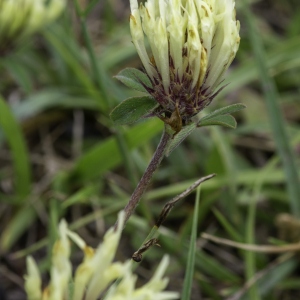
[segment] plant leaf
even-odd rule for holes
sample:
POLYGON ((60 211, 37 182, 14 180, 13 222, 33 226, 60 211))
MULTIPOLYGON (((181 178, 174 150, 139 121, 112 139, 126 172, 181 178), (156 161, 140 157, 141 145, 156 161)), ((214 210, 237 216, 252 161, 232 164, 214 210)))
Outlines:
POLYGON ((12 76, 24 90, 27 93, 31 93, 33 89, 32 78, 29 73, 29 69, 27 68, 19 61, 17 56, 16 55, 11 58, 9 56, 2 62, 4 66, 5 66, 12 76))
POLYGON ((152 88, 152 84, 150 80, 146 74, 136 69, 132 68, 127 68, 119 72, 119 74, 113 77, 119 80, 124 84, 129 87, 137 90, 143 92, 148 93, 147 91, 139 81, 138 79, 144 83, 147 87, 152 88))
POLYGON ((222 115, 206 120, 203 123, 202 120, 198 123, 198 127, 208 126, 215 125, 219 125, 235 129, 237 124, 235 119, 233 116, 229 115, 222 115))
MULTIPOLYGON (((88 182, 100 176, 109 170, 112 170, 122 163, 122 156, 115 137, 112 136, 101 141, 90 149, 76 161, 73 170, 71 170, 70 177, 74 179, 77 182, 88 182)), ((163 123, 157 118, 152 119, 133 126, 124 133, 129 150, 134 149, 146 142, 158 133, 162 131, 163 127, 163 123)))
POLYGON ((32 206, 25 207, 20 209, 10 220, 3 230, 1 234, 0 241, 0 249, 2 253, 7 252, 27 229, 33 224, 37 217, 37 215, 36 211, 32 206))
POLYGON ((136 121, 154 109, 159 105, 157 101, 152 97, 148 96, 144 96, 142 97, 137 97, 129 98, 125 100, 116 107, 114 109, 111 113, 110 116, 115 125, 121 125, 130 124, 136 121))
POLYGON ((87 74, 85 70, 78 59, 78 54, 70 49, 70 44, 66 43, 66 39, 62 37, 55 31, 57 31, 56 27, 51 26, 51 28, 49 28, 43 32, 44 36, 48 41, 56 50, 59 55, 70 68, 73 72, 75 77, 77 78, 81 85, 82 89, 94 99, 96 99, 98 104, 101 111, 107 111, 108 107, 106 102, 103 98, 91 79, 87 74))
POLYGON ((201 184, 197 189, 197 191, 195 203, 195 207, 194 211, 192 228, 188 256, 186 270, 185 274, 184 283, 181 300, 188 300, 190 299, 193 280, 194 271, 195 267, 196 245, 197 234, 198 216, 200 197, 200 190, 201 184))
POLYGON ((200 119, 201 122, 205 120, 208 120, 214 118, 218 116, 230 114, 232 113, 243 109, 246 108, 246 105, 242 104, 233 104, 219 109, 214 111, 209 114, 205 116, 200 119))
POLYGON ((14 168, 15 176, 15 191, 19 198, 19 201, 24 201, 30 192, 31 188, 31 172, 29 155, 24 136, 20 127, 10 108, 0 94, 0 127, 4 134, 6 138, 11 151, 12 159, 12 163, 14 168))
POLYGON ((170 144, 169 147, 166 152, 166 153, 167 158, 171 153, 189 134, 197 127, 196 123, 192 123, 184 127, 183 128, 180 132, 176 134, 174 138, 170 144))
POLYGON ((175 136, 168 149, 166 153, 167 158, 175 148, 198 126, 220 125, 231 128, 236 128, 236 120, 231 116, 227 116, 227 114, 246 108, 246 105, 242 104, 234 104, 229 106, 219 109, 205 116, 199 120, 197 124, 193 123, 186 126, 175 136))

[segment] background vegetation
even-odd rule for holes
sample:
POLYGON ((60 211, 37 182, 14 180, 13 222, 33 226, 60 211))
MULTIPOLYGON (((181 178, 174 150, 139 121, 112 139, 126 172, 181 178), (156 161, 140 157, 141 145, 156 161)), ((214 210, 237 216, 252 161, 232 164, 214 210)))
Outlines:
MULTIPOLYGON (((38 261, 46 283, 51 248, 57 236, 57 223, 62 216, 92 247, 98 245, 106 229, 114 224, 118 213, 126 204, 137 182, 143 173, 159 141, 164 123, 157 119, 142 121, 131 126, 115 127, 109 119, 110 110, 124 99, 139 94, 119 84, 112 77, 125 67, 142 67, 131 40, 128 21, 129 3, 125 0, 103 0, 91 8, 87 21, 99 70, 90 61, 84 33, 71 2, 61 18, 16 50, 0 57, 0 168, 0 272, 1 300, 25 299, 22 276, 25 272, 25 256, 31 253, 38 261)), ((201 231, 237 242, 262 245, 299 242, 300 230, 297 190, 300 184, 287 165, 282 163, 278 153, 287 146, 286 140, 278 138, 283 125, 295 156, 286 162, 299 171, 300 147, 300 107, 299 103, 300 61, 300 9, 298 0, 264 0, 251 2, 252 15, 247 14, 247 1, 237 0, 237 17, 241 23, 241 47, 225 79, 230 84, 205 112, 234 103, 244 103, 248 108, 235 114, 239 124, 236 130, 217 127, 202 128, 194 132, 163 162, 141 204, 126 226, 117 256, 117 260, 126 260, 139 248, 165 203, 201 177, 215 172, 219 175, 201 185, 195 260, 195 268, 191 299, 300 299, 299 255, 290 254, 254 253, 207 241, 201 237, 201 231), (282 124, 274 106, 277 102, 285 120, 282 124), (243 284, 254 276, 257 282, 249 288, 243 284), (258 27, 259 35, 253 34, 252 21, 258 27), (266 53, 261 52, 260 43, 257 37, 262 40, 266 53)), ((139 275, 139 284, 149 278, 164 253, 170 253, 172 262, 167 274, 171 280, 168 289, 182 291, 193 218, 195 194, 191 194, 175 207, 160 230, 160 247, 152 248, 136 271, 139 275)), ((83 259, 77 248, 71 256, 75 266, 83 259)), ((81 7, 89 7, 89 1, 80 1, 81 7)))

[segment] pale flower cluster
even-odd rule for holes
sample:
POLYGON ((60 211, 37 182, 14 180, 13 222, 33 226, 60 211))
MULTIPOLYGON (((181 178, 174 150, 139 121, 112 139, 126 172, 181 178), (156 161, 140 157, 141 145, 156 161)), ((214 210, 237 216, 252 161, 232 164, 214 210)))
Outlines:
POLYGON ((53 0, 49 1, 45 0, 0 0, 0 49, 10 46, 15 43, 23 41, 25 38, 41 29, 59 16, 63 10, 66 4, 66 0, 53 0))
POLYGON ((28 275, 25 276, 25 288, 29 300, 80 300, 84 299, 89 300, 96 300, 113 281, 119 278, 121 279, 120 283, 109 290, 108 294, 105 296, 105 300, 165 300, 178 299, 178 294, 174 292, 163 292, 168 282, 167 278, 162 278, 168 264, 169 258, 165 256, 159 266, 151 280, 142 287, 135 289, 136 276, 132 274, 131 267, 131 260, 123 263, 113 261, 120 237, 124 219, 124 214, 120 212, 119 219, 119 225, 116 231, 112 228, 108 230, 104 237, 103 243, 95 250, 90 247, 75 233, 69 230, 65 221, 61 221, 59 225, 59 230, 60 238, 55 244, 53 248, 52 264, 51 269, 51 280, 49 285, 42 293, 41 286, 41 280, 38 268, 32 257, 27 257, 27 269, 28 275), (84 259, 77 269, 74 278, 72 278, 71 264, 69 259, 70 253, 70 239, 84 251, 84 259))
POLYGON ((214 90, 220 83, 225 72, 233 60, 239 47, 240 38, 239 34, 240 24, 236 19, 235 0, 148 0, 138 8, 138 0, 130 0, 131 11, 130 24, 132 39, 146 71, 151 78, 161 78, 166 95, 170 93, 172 78, 170 68, 175 70, 176 81, 182 82, 186 70, 194 76, 190 87, 199 89, 203 85, 202 89, 208 94, 214 90), (149 59, 144 42, 144 32, 148 39, 151 47, 153 58, 149 59))

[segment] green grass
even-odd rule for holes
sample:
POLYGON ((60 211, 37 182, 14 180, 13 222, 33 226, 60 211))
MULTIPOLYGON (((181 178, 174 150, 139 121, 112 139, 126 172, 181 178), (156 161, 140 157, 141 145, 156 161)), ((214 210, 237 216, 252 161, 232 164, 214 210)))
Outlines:
POLYGON ((249 33, 249 37, 257 62, 257 67, 259 71, 262 86, 268 110, 271 126, 276 147, 282 160, 287 180, 287 187, 289 194, 291 210, 292 214, 299 219, 300 213, 300 188, 297 164, 295 155, 291 147, 285 126, 282 113, 279 106, 279 94, 275 82, 269 74, 265 58, 266 56, 264 48, 256 27, 254 17, 249 7, 248 0, 244 0, 244 12, 247 22, 249 33))
POLYGON ((22 203, 29 194, 31 189, 31 173, 28 150, 26 145, 25 140, 20 127, 4 99, 0 95, 0 125, 6 138, 9 145, 12 158, 12 164, 14 169, 15 177, 15 189, 18 203, 22 203))
MULTIPOLYGON (((168 289, 180 291, 182 299, 196 300, 200 297, 214 300, 228 299, 241 290, 246 282, 259 274, 264 274, 252 286, 244 291, 240 299, 264 299, 269 300, 299 298, 299 256, 256 254, 205 241, 200 238, 202 232, 239 242, 261 245, 274 241, 293 242, 276 227, 276 219, 282 212, 298 217, 300 193, 299 174, 300 113, 299 98, 300 69, 299 64, 299 10, 294 10, 296 1, 271 0, 267 10, 260 0, 250 4, 246 0, 237 4, 237 17, 242 23, 240 50, 224 81, 230 83, 206 110, 205 114, 222 107, 237 103, 244 103, 248 108, 234 114, 237 120, 237 130, 217 127, 195 129, 191 135, 164 160, 143 198, 142 203, 125 228, 116 259, 125 261, 137 250, 150 231, 164 204, 187 188, 199 178, 212 173, 219 175, 201 185, 201 197, 193 193, 176 205, 159 231, 160 247, 150 248, 137 271, 139 285, 148 279, 165 253, 170 255, 172 261, 166 275, 170 278, 168 289)), ((164 124, 156 118, 145 119, 135 124, 121 127, 113 126, 108 113, 125 98, 142 96, 138 91, 131 91, 112 78, 124 68, 141 66, 130 37, 127 11, 106 2, 95 19, 97 0, 82 10, 83 23, 73 24, 70 12, 66 11, 60 19, 16 51, 0 58, 0 216, 0 271, 4 267, 20 279, 25 272, 24 263, 26 255, 33 254, 45 273, 49 268, 50 249, 57 236, 57 222, 65 217, 72 228, 94 247, 100 242, 106 229, 114 224, 118 213, 126 204, 135 186, 148 164, 158 144, 164 124), (82 112, 84 127, 79 135, 75 133, 79 125, 74 122, 74 110, 82 112), (79 158, 72 153, 73 143, 81 145, 79 158), (87 15, 89 27, 84 23, 87 15)), ((15 282, 0 272, 0 285, 7 287, 8 297, 22 289, 15 282)), ((75 266, 78 262, 78 257, 75 249, 72 255, 75 266)))
POLYGON ((191 233, 189 249, 185 275, 184 282, 181 299, 184 300, 188 300, 190 299, 193 280, 194 274, 195 262, 196 252, 196 248, 197 228, 199 207, 200 197, 200 192, 201 188, 200 185, 197 189, 193 219, 192 229, 191 233))

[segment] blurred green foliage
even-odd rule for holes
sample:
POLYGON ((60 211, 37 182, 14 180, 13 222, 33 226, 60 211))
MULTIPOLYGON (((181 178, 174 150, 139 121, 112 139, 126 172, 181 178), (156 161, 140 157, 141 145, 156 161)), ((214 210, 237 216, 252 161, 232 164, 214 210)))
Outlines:
MULTIPOLYGON (((121 85, 112 77, 125 67, 141 67, 140 63, 131 41, 128 23, 129 5, 125 0, 102 1, 97 6, 88 6, 88 31, 96 56, 91 61, 83 26, 75 15, 71 4, 60 19, 16 50, 10 52, 0 58, 0 145, 0 234, 1 252, 0 283, 9 295, 21 287, 2 273, 4 267, 23 282, 25 255, 33 253, 44 270, 48 270, 50 253, 45 260, 45 248, 50 249, 55 239, 57 222, 63 217, 93 246, 97 245, 105 229, 115 222, 117 214, 126 204, 137 180, 141 177, 158 143, 163 126, 159 119, 144 120, 130 126, 114 127, 108 113, 125 98, 142 95, 121 85)), ((201 197, 199 207, 194 276, 191 298, 225 299, 241 289, 246 281, 257 274, 263 274, 253 289, 246 289, 242 299, 300 299, 298 259, 296 255, 286 259, 268 254, 255 254, 204 241, 199 234, 203 231, 238 242, 261 244, 268 244, 271 237, 290 243, 298 242, 285 235, 280 223, 275 223, 281 213, 298 213, 290 210, 291 197, 287 190, 287 178, 274 138, 265 98, 260 85, 261 70, 257 65, 258 60, 252 50, 253 39, 244 15, 246 1, 237 1, 237 17, 241 23, 241 47, 225 81, 230 83, 204 113, 235 103, 244 103, 248 108, 235 114, 238 121, 237 129, 213 127, 197 129, 163 161, 140 205, 125 229, 117 259, 128 259, 149 233, 155 219, 166 202, 201 177, 215 172, 219 175, 201 185, 201 197)), ((300 106, 299 102, 300 62, 300 10, 296 0, 252 1, 251 9, 266 53, 263 62, 266 71, 276 85, 279 108, 284 117, 284 129, 295 156, 293 163, 295 170, 299 170, 300 147, 300 106)), ((153 270, 164 252, 172 254, 172 264, 169 269, 169 289, 182 291, 184 275, 189 251, 189 239, 193 224, 194 194, 174 208, 161 229, 159 238, 162 248, 154 248, 150 250, 138 272, 145 277, 149 276, 145 269, 153 270)), ((74 264, 79 259, 74 254, 74 264)))

